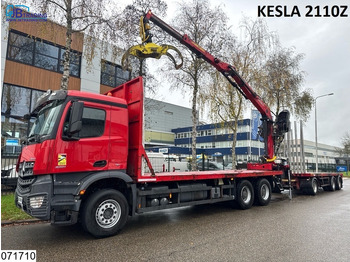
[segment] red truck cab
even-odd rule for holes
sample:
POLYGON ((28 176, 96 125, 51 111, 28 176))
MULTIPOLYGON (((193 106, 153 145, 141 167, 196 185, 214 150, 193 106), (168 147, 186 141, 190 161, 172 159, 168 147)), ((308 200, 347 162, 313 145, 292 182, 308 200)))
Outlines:
POLYGON ((71 224, 77 221, 81 199, 80 195, 94 180, 112 177, 122 179, 124 183, 133 181, 126 175, 129 137, 129 122, 126 102, 124 99, 103 95, 73 91, 49 91, 39 99, 32 114, 35 120, 19 159, 18 166, 19 177, 16 192, 16 204, 32 216, 46 220, 51 219, 54 224, 71 224))

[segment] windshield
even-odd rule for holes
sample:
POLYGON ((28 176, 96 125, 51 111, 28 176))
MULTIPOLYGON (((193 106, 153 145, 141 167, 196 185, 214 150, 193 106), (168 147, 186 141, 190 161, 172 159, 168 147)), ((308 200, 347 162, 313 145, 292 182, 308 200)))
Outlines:
POLYGON ((48 104, 41 109, 38 113, 29 135, 29 138, 35 138, 36 141, 39 137, 39 139, 44 136, 51 135, 54 126, 58 117, 60 110, 62 106, 62 101, 52 101, 54 102, 48 104))

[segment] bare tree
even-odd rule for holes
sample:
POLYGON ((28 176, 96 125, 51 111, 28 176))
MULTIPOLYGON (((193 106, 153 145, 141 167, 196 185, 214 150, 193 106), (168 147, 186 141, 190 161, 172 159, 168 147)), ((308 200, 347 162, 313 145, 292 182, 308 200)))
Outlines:
MULTIPOLYGON (((123 40, 123 42, 119 45, 126 50, 134 45, 140 44, 140 39, 139 35, 140 27, 140 17, 150 10, 160 16, 165 16, 167 9, 167 5, 164 1, 160 0, 153 1, 141 0, 133 0, 133 2, 125 7, 120 17, 122 23, 118 31, 123 40)), ((147 60, 139 60, 130 56, 131 62, 131 69, 133 77, 139 76, 143 76, 145 81, 144 83, 149 96, 150 94, 154 95, 156 92, 155 88, 158 84, 157 80, 151 73, 147 64, 147 60)), ((155 42, 164 40, 164 33, 157 27, 153 27, 152 30, 154 37, 155 42)))
POLYGON ((238 120, 242 117, 243 110, 245 106, 244 100, 239 91, 230 84, 218 71, 213 74, 213 86, 204 94, 202 94, 201 99, 206 101, 206 103, 209 107, 209 112, 210 118, 214 121, 219 121, 222 127, 228 127, 232 134, 231 154, 232 160, 232 169, 235 169, 236 165, 236 157, 235 150, 237 139, 238 124, 238 120))
MULTIPOLYGON (((235 66, 238 72, 242 77, 247 82, 251 85, 256 83, 256 80, 261 78, 263 74, 263 64, 267 56, 269 50, 276 45, 278 45, 278 38, 273 32, 269 31, 263 20, 251 20, 245 16, 241 22, 241 36, 239 41, 231 35, 226 34, 226 41, 221 54, 223 60, 235 66)), ((209 106, 211 119, 215 121, 221 121, 225 126, 229 128, 232 133, 232 168, 235 169, 236 159, 235 149, 237 140, 238 122, 242 117, 243 111, 247 108, 247 104, 238 90, 231 85, 222 75, 217 72, 213 75, 213 86, 202 96, 209 106)))
MULTIPOLYGON (((219 7, 211 8, 207 0, 200 1, 198 0, 193 0, 189 2, 182 2, 179 6, 175 17, 172 24, 176 28, 181 32, 187 34, 192 40, 212 54, 218 54, 225 39, 221 36, 229 29, 226 23, 227 18, 223 11, 219 7)), ((173 67, 166 69, 168 78, 172 83, 174 88, 179 88, 183 90, 192 90, 192 119, 193 123, 192 132, 192 170, 196 170, 196 141, 198 117, 197 112, 197 105, 199 102, 199 93, 205 86, 209 86, 211 81, 208 73, 210 66, 203 60, 194 54, 189 49, 179 47, 178 43, 175 43, 181 50, 184 59, 184 63, 183 67, 176 71, 172 71, 173 67)))
POLYGON ((293 48, 285 49, 287 48, 280 48, 272 53, 265 65, 266 72, 265 76, 261 78, 261 85, 263 88, 263 97, 271 107, 274 107, 276 116, 284 108, 289 109, 292 113, 294 112, 296 116, 305 121, 309 116, 314 100, 310 90, 302 90, 301 87, 304 80, 305 72, 300 70, 300 63, 305 55, 301 54, 296 54, 293 48))

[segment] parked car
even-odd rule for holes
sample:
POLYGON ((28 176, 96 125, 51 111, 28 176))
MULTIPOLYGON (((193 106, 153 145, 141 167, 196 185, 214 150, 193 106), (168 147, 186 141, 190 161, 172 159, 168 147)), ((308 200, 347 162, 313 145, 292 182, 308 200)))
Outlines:
POLYGON ((231 170, 232 168, 232 162, 230 163, 225 166, 225 170, 231 170))
MULTIPOLYGON (((222 164, 220 163, 209 161, 204 161, 204 169, 205 171, 218 170, 223 170, 224 168, 222 164)), ((203 171, 203 165, 202 160, 201 160, 197 162, 197 170, 199 171, 203 171)))

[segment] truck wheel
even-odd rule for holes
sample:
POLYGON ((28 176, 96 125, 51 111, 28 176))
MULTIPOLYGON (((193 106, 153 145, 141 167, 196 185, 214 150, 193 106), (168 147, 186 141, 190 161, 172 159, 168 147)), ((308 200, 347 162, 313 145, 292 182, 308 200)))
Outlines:
POLYGON ((333 176, 329 178, 331 179, 330 180, 329 191, 335 191, 336 187, 335 177, 333 176))
POLYGON ((318 189, 317 178, 315 177, 313 177, 310 182, 308 193, 313 196, 317 195, 318 189))
POLYGON ((86 200, 84 205, 82 209, 81 218, 82 225, 84 229, 92 235, 98 238, 111 236, 116 234, 122 229, 126 222, 128 217, 128 204, 126 199, 123 194, 116 190, 110 189, 106 190, 101 190, 94 193, 86 200))
POLYGON ((254 192, 252 184, 247 180, 243 180, 239 182, 237 189, 237 202, 240 208, 244 210, 247 209, 248 209, 253 205, 254 199, 254 192))
POLYGON ((263 178, 258 180, 255 186, 255 200, 258 205, 264 206, 268 205, 271 199, 271 186, 268 180, 263 178))
POLYGON ((340 190, 342 187, 342 180, 341 176, 337 176, 336 179, 335 184, 335 188, 336 190, 340 190))

